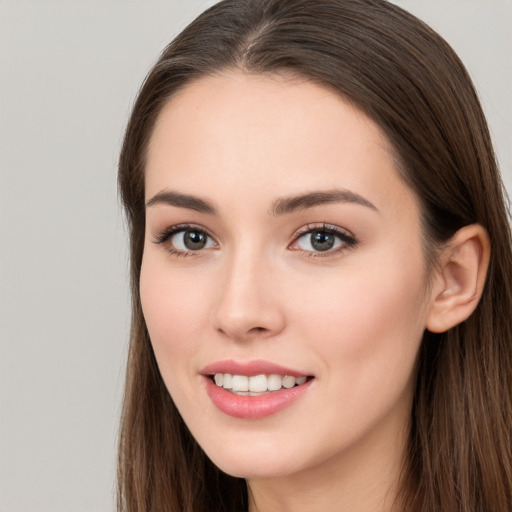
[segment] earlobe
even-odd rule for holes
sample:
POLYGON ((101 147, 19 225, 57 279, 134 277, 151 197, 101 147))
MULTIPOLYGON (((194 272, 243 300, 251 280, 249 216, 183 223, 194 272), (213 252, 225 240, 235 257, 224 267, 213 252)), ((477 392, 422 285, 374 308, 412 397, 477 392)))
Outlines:
POLYGON ((437 281, 432 288, 432 294, 430 308, 428 313, 426 327, 429 331, 438 333, 444 332, 467 319, 474 311, 482 295, 489 263, 490 253, 490 244, 488 235, 485 229, 479 224, 473 224, 464 227, 457 232, 444 250, 440 257, 440 266, 437 277, 437 281))

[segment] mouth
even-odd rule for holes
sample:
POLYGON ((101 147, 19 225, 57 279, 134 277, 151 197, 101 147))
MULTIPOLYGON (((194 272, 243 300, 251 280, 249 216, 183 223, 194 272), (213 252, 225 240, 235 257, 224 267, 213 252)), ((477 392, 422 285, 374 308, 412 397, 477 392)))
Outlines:
POLYGON ((315 376, 268 362, 259 360, 242 362, 230 360, 210 364, 201 371, 206 387, 206 391, 213 404, 223 413, 232 417, 253 420, 265 418, 291 406, 299 401, 311 389, 315 376))
POLYGON ((225 373, 216 373, 209 376, 216 385, 234 394, 241 396, 259 396, 271 392, 275 392, 283 389, 289 389, 301 385, 314 378, 311 376, 300 376, 273 374, 245 375, 225 373))

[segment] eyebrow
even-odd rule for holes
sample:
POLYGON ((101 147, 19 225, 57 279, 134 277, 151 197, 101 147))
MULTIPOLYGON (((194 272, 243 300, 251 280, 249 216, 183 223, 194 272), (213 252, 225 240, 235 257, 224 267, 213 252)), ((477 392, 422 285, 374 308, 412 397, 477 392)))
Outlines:
POLYGON ((165 190, 158 193, 146 202, 146 207, 150 207, 163 204, 183 208, 190 209, 202 213, 212 215, 216 215, 216 210, 211 203, 201 198, 168 190, 165 190))
MULTIPOLYGON (((293 212, 327 204, 338 203, 350 203, 362 205, 375 211, 379 211, 372 203, 357 193, 344 189, 335 189, 326 191, 314 191, 299 195, 286 198, 280 198, 275 201, 270 211, 271 214, 276 216, 288 214, 293 212)), ((146 202, 146 207, 150 207, 161 204, 189 209, 202 213, 210 215, 216 215, 217 211, 211 203, 204 199, 194 196, 173 191, 165 190, 158 193, 146 202)))
POLYGON ((322 205, 334 203, 350 203, 362 205, 375 211, 379 211, 371 202, 360 195, 349 190, 343 189, 335 189, 326 191, 315 191, 296 196, 276 200, 271 211, 272 215, 279 215, 288 214, 298 210, 302 210, 322 205))

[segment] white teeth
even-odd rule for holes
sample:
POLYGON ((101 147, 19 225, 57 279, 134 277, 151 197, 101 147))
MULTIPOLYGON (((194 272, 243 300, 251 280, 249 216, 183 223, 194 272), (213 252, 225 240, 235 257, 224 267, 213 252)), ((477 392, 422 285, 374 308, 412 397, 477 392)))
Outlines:
POLYGON ((249 377, 249 391, 254 392, 263 392, 267 391, 267 377, 264 375, 256 375, 258 376, 253 376, 249 377))
POLYGON ((216 373, 213 377, 216 385, 225 389, 231 390, 235 393, 240 393, 244 394, 251 393, 262 393, 268 391, 276 391, 282 388, 290 389, 296 385, 300 385, 305 383, 307 379, 305 376, 297 377, 287 375, 283 376, 275 374, 267 375, 262 374, 254 376, 249 376, 216 373))
POLYGON ((234 392, 244 392, 249 391, 249 377, 241 375, 233 375, 232 380, 232 388, 234 392))
POLYGON ((285 376, 282 381, 283 388, 284 387, 288 389, 293 387, 294 386, 295 386, 296 381, 295 377, 291 376, 285 376))
POLYGON ((230 374, 223 374, 223 380, 222 387, 225 389, 232 389, 232 375, 230 374))
POLYGON ((279 375, 273 374, 268 376, 268 391, 275 391, 280 389, 282 385, 282 377, 279 375))

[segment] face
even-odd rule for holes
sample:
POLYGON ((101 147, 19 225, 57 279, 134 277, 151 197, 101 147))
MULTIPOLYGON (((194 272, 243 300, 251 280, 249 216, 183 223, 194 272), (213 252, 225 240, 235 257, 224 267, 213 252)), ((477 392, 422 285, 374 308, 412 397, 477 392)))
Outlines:
POLYGON ((299 79, 256 76, 234 72, 197 80, 171 99, 159 116, 149 147, 146 172, 147 227, 140 285, 144 315, 162 377, 187 426, 213 462, 229 474, 251 478, 282 477, 347 466, 365 458, 383 458, 396 453, 410 414, 417 354, 425 326, 429 303, 418 204, 414 195, 398 175, 391 148, 379 128, 353 106, 326 88, 299 79))

